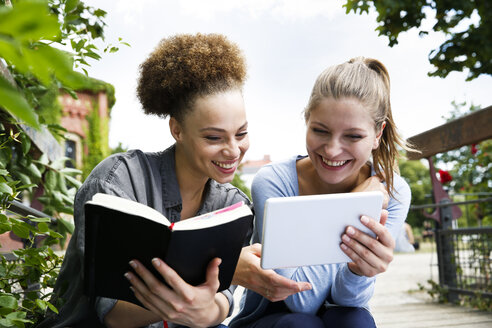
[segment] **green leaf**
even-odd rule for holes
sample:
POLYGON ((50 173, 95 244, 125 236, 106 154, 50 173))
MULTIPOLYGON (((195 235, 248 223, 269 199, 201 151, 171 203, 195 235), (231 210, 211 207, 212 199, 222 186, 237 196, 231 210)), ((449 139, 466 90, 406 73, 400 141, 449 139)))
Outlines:
POLYGON ((26 41, 45 40, 55 40, 60 34, 60 28, 57 17, 49 14, 47 1, 17 1, 11 10, 2 10, 0 13, 0 33, 11 36, 16 39, 26 42, 26 41))
POLYGON ((66 183, 65 176, 63 173, 57 173, 58 187, 58 189, 61 193, 66 194, 67 194, 68 191, 66 183))
POLYGON ((46 172, 45 177, 45 185, 50 191, 55 189, 57 185, 57 180, 56 173, 52 170, 50 170, 46 172))
POLYGON ((106 17, 104 16, 108 13, 107 12, 101 9, 98 9, 94 11, 94 15, 98 17, 106 17))
POLYGON ((58 314, 58 309, 52 304, 48 302, 47 301, 47 305, 51 311, 56 312, 54 313, 58 314))
POLYGON ((49 161, 48 157, 46 153, 43 153, 39 159, 38 160, 39 163, 43 165, 47 165, 49 162, 49 161))
POLYGON ((58 224, 59 224, 63 225, 70 234, 73 234, 75 226, 74 225, 74 224, 65 220, 60 218, 60 219, 57 220, 58 224))
POLYGON ((22 149, 23 155, 26 155, 29 151, 31 147, 31 140, 25 133, 21 133, 19 137, 20 137, 19 140, 20 138, 22 149))
POLYGON ((67 175, 77 175, 82 174, 82 171, 77 169, 71 168, 67 168, 69 167, 61 169, 61 172, 67 175))
POLYGON ((49 225, 43 222, 38 224, 38 230, 43 233, 45 233, 49 231, 49 225))
POLYGON ((79 0, 67 0, 66 4, 65 5, 65 12, 68 13, 72 12, 78 5, 79 4, 79 0))
POLYGON ((15 325, 11 320, 3 318, 1 318, 0 321, 0 327, 11 327, 15 325))
POLYGON ((30 230, 31 230, 28 224, 24 222, 23 223, 25 224, 18 224, 20 223, 14 224, 12 226, 12 230, 14 234, 21 238, 28 239, 30 236, 30 230))
POLYGON ((1 175, 5 176, 9 174, 9 171, 5 169, 0 169, 0 175, 1 175))
POLYGON ((42 175, 40 171, 37 166, 33 163, 31 163, 27 168, 27 169, 30 174, 38 179, 41 179, 42 177, 42 175))
POLYGON ((49 230, 48 232, 49 236, 53 237, 54 238, 63 238, 63 235, 52 230, 49 230))
POLYGON ((40 127, 37 115, 20 92, 13 87, 0 74, 0 107, 2 107, 23 121, 37 129, 40 127))
POLYGON ((81 182, 75 178, 74 178, 70 176, 66 175, 65 177, 74 187, 78 189, 79 188, 82 186, 82 182, 81 182))
POLYGON ((46 223, 51 222, 51 219, 47 217, 43 218, 39 218, 30 216, 28 216, 28 219, 33 222, 37 222, 39 223, 44 222, 46 223))
POLYGON ((6 295, 1 295, 0 298, 0 307, 3 307, 11 309, 15 309, 18 307, 18 303, 16 298, 14 296, 6 295))
POLYGON ((5 182, 0 182, 0 193, 12 194, 13 193, 13 189, 5 182))
POLYGON ((31 185, 32 183, 31 178, 27 175, 23 173, 19 172, 15 172, 22 183, 24 185, 31 185))
POLYGON ((12 230, 12 226, 9 221, 9 223, 0 223, 0 234, 2 234, 6 232, 8 232, 12 230))

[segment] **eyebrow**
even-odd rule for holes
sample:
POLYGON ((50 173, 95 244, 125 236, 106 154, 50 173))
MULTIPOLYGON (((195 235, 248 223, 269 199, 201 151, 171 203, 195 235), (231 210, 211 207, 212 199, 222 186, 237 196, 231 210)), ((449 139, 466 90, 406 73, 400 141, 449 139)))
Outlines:
MULTIPOLYGON (((347 132, 351 132, 353 131, 364 132, 365 130, 366 129, 359 128, 350 128, 343 131, 347 132)), ((330 130, 330 128, 324 124, 320 122, 315 121, 312 123, 320 126, 327 130, 330 130)))
MULTIPOLYGON (((224 129, 219 128, 215 127, 206 127, 199 130, 201 132, 208 131, 225 132, 227 131, 224 129)), ((245 122, 238 130, 244 129, 245 128, 248 126, 248 122, 245 122)))

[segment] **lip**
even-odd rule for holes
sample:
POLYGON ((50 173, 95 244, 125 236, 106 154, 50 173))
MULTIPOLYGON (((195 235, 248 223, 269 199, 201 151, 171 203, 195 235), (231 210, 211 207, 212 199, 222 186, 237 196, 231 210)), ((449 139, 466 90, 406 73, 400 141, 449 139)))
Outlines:
POLYGON ((239 161, 237 160, 231 160, 227 161, 212 161, 212 164, 221 172, 225 174, 231 174, 235 172, 237 168, 239 161), (217 163, 219 163, 227 165, 234 164, 231 168, 224 168, 218 165, 217 163))
POLYGON ((352 161, 353 160, 346 160, 346 163, 342 164, 344 165, 336 166, 332 166, 328 165, 323 161, 323 157, 320 155, 319 154, 319 159, 322 167, 328 170, 337 171, 342 170, 349 165, 352 161))

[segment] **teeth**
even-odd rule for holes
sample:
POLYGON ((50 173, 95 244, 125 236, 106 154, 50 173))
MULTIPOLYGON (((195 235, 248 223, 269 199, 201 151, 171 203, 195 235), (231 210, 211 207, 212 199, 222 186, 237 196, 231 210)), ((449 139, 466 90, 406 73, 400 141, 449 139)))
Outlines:
POLYGON ((337 167, 340 166, 344 165, 347 161, 332 161, 326 160, 326 159, 322 157, 323 162, 328 165, 331 166, 337 167))
POLYGON ((223 163, 215 161, 213 161, 214 164, 222 168, 226 169, 230 169, 234 167, 235 167, 236 163, 235 162, 228 164, 223 163))

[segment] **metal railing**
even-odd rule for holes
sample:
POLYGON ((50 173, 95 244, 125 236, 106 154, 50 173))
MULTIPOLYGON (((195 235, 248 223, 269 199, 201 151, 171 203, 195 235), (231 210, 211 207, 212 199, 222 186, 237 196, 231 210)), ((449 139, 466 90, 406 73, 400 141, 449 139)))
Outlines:
MULTIPOLYGON (((10 202, 9 201, 9 205, 6 211, 15 214, 19 215, 24 217, 31 216, 38 218, 50 218, 51 222, 55 224, 56 220, 50 216, 42 212, 15 200, 10 202)), ((7 261, 16 261, 17 257, 12 253, 1 253, 7 261)), ((25 247, 32 246, 30 239, 22 239, 24 249, 25 247)))
MULTIPOLYGON (((11 201, 6 211, 15 214, 25 217, 31 216, 38 218, 50 218, 51 222, 55 222, 57 220, 44 213, 20 202, 15 200, 11 201)), ((28 283, 27 287, 25 287, 14 285, 20 290, 24 290, 24 292, 36 292, 40 289, 40 285, 38 281, 33 281, 28 283)), ((8 261, 12 263, 17 263, 20 261, 16 255, 10 252, 0 254, 8 261)), ((31 240, 27 239, 22 239, 23 245, 24 248, 31 247, 36 247, 36 244, 33 245, 31 240)), ((29 221, 28 217, 25 221, 29 221)))
POLYGON ((452 202, 448 199, 444 199, 438 204, 417 205, 411 206, 411 210, 420 210, 430 208, 440 208, 440 222, 437 222, 435 231, 434 231, 438 261, 439 281, 440 286, 444 288, 448 291, 448 300, 451 302, 458 302, 460 294, 492 298, 492 227, 462 228, 452 228, 452 206, 482 203, 492 203, 492 196, 480 199, 452 202))

